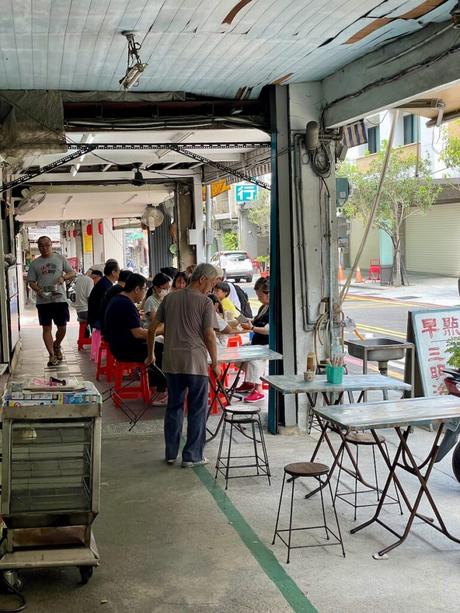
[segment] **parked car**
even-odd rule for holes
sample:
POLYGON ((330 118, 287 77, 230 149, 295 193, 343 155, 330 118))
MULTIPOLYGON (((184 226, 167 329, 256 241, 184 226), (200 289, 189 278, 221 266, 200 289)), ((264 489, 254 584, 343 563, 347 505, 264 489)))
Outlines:
POLYGON ((251 284, 253 277, 253 266, 251 258, 248 255, 246 251, 220 251, 215 254, 210 263, 219 267, 224 271, 224 277, 226 278, 233 279, 236 283, 243 279, 251 284))

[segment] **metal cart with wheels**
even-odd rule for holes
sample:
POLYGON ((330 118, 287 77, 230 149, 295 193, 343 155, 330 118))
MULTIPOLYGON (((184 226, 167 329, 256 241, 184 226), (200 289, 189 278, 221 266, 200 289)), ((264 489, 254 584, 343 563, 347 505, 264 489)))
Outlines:
POLYGON ((79 568, 81 584, 87 583, 92 576, 93 568, 99 564, 99 555, 92 531, 92 524, 99 511, 101 432, 101 402, 86 404, 65 404, 26 406, 2 406, 2 440, 3 444, 1 512, 4 525, 0 551, 0 571, 11 585, 20 587, 21 582, 17 575, 18 569, 73 566, 79 568))

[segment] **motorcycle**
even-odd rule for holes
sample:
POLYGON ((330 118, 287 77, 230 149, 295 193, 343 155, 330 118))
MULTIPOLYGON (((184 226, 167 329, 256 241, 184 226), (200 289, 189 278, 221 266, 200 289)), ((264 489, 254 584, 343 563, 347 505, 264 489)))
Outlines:
MULTIPOLYGON (((460 442, 457 442, 460 434, 460 423, 456 430, 446 430, 444 437, 439 448, 436 461, 439 461, 455 446, 452 458, 452 468, 456 478, 460 483, 460 442)), ((460 371, 455 369, 445 369, 444 372, 449 375, 445 380, 445 383, 449 394, 460 397, 460 371)))

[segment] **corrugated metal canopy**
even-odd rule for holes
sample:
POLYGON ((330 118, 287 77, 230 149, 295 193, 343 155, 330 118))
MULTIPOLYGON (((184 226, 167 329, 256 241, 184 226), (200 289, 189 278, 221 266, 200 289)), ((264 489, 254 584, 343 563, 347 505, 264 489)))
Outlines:
POLYGON ((120 90, 119 81, 126 71, 127 46, 121 30, 135 30, 137 41, 142 42, 141 59, 148 64, 136 91, 186 91, 209 96, 228 97, 257 97, 262 87, 269 83, 299 82, 323 78, 347 63, 394 38, 410 33, 429 23, 447 20, 455 0, 314 0, 215 0, 209 3, 198 0, 93 0, 16 0, 2 3, 0 15, 0 89, 120 90))

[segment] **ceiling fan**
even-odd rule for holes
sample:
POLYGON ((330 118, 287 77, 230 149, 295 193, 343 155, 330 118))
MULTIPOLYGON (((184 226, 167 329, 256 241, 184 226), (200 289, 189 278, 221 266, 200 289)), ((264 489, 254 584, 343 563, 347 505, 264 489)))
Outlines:
POLYGON ((140 169, 142 164, 143 163, 135 162, 137 163, 133 163, 134 176, 132 180, 131 181, 132 185, 137 186, 141 186, 145 185, 145 180, 140 169))
POLYGON ((19 202, 15 209, 16 214, 23 214, 27 213, 31 211, 41 204, 46 198, 47 193, 44 189, 35 190, 28 188, 21 191, 22 198, 19 199, 19 202))

